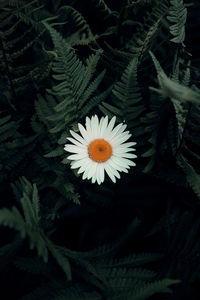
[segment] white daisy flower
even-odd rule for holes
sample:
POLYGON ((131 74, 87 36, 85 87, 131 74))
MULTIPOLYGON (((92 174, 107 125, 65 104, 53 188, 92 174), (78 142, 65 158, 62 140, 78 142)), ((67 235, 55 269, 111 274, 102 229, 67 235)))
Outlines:
POLYGON ((99 120, 96 115, 90 118, 86 117, 85 129, 82 124, 78 124, 80 135, 71 130, 70 132, 72 136, 67 138, 72 144, 65 144, 64 149, 68 152, 75 153, 67 157, 71 161, 71 168, 74 169, 79 168, 78 173, 83 173, 82 178, 85 179, 91 179, 93 184, 97 181, 98 184, 103 183, 105 176, 105 171, 111 179, 115 184, 116 178, 120 178, 119 172, 126 172, 127 174, 129 167, 137 165, 130 159, 137 158, 135 154, 129 153, 136 150, 133 147, 137 142, 125 142, 132 136, 128 131, 124 131, 128 125, 121 123, 114 127, 116 117, 113 117, 108 123, 108 116, 103 117, 99 120))

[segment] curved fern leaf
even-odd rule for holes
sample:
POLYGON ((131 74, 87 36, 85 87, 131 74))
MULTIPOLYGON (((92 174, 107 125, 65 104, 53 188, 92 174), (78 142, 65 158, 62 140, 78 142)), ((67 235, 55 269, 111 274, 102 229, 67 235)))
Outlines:
POLYGON ((168 20, 172 23, 174 24, 169 27, 170 31, 170 32, 174 37, 170 40, 175 43, 179 43, 183 44, 183 43, 185 39, 185 26, 187 15, 187 10, 184 5, 183 0, 171 0, 170 2, 172 6, 171 7, 169 11, 169 15, 167 17, 168 20))
MULTIPOLYGON (((145 109, 144 105, 142 102, 142 98, 137 80, 137 71, 138 59, 134 58, 128 65, 121 77, 121 81, 116 83, 113 88, 112 91, 117 100, 114 104, 106 103, 102 103, 103 109, 106 109, 109 113, 113 115, 117 115, 121 121, 127 120, 126 121, 130 129, 138 126, 138 120, 145 109)), ((100 108, 103 112, 101 105, 100 108)))
POLYGON ((171 285, 176 284, 181 282, 180 280, 170 279, 164 279, 150 283, 143 284, 143 286, 141 286, 132 291, 129 292, 124 295, 119 296, 115 298, 113 298, 113 300, 115 299, 126 300, 124 299, 137 300, 143 300, 147 299, 151 296, 157 293, 171 293, 172 291, 170 287, 171 285))
POLYGON ((186 176, 187 181, 189 185, 200 200, 200 174, 198 174, 192 166, 187 162, 185 158, 181 155, 180 157, 179 155, 178 162, 179 166, 181 167, 184 172, 186 176))
POLYGON ((94 56, 93 54, 86 62, 86 66, 80 61, 71 47, 54 28, 44 22, 44 24, 50 33, 56 50, 56 57, 52 68, 54 72, 53 78, 59 81, 48 93, 55 94, 59 102, 55 107, 55 113, 51 116, 47 116, 48 121, 49 120, 56 125, 49 131, 52 133, 57 133, 61 132, 70 124, 81 117, 82 118, 92 110, 96 106, 105 99, 109 92, 108 90, 98 95, 93 96, 96 92, 105 74, 105 71, 101 72, 94 80, 91 80, 93 74, 97 63, 99 59, 99 52, 94 56))

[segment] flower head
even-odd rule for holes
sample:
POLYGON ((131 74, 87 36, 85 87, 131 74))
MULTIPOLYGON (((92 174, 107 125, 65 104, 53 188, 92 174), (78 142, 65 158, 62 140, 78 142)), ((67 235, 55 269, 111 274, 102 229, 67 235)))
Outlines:
POLYGON ((128 131, 124 131, 128 125, 121 123, 114 127, 116 119, 114 116, 109 123, 108 116, 100 118, 100 121, 96 115, 90 118, 86 116, 86 122, 85 126, 78 124, 80 135, 71 130, 70 132, 72 136, 67 138, 72 144, 67 144, 63 147, 67 152, 74 153, 67 157, 71 161, 71 168, 74 169, 79 168, 78 173, 83 173, 82 179, 91 179, 93 183, 101 184, 105 179, 105 171, 114 183, 116 182, 116 178, 120 178, 119 172, 126 172, 127 174, 129 167, 137 165, 130 159, 137 158, 135 154, 129 153, 135 150, 132 146, 136 144, 135 142, 125 142, 132 136, 128 131))

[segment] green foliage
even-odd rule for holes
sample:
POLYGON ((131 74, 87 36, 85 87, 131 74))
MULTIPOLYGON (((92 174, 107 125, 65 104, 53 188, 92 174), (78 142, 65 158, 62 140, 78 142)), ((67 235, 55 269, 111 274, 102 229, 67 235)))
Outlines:
POLYGON ((146 58, 148 54, 148 50, 152 48, 152 46, 160 42, 156 40, 165 34, 162 30, 165 26, 164 18, 168 10, 168 1, 159 1, 155 0, 151 8, 148 1, 142 1, 132 2, 125 6, 121 11, 118 20, 118 24, 117 28, 112 30, 116 35, 123 32, 122 37, 120 41, 120 45, 117 50, 117 48, 113 48, 110 44, 106 42, 110 52, 115 56, 115 60, 117 59, 121 59, 127 63, 134 57, 138 57, 139 62, 142 62, 146 58))
POLYGON ((83 1, 71 0, 63 1, 43 0, 1 0, 0 5, 0 211, 1 238, 0 242, 1 292, 3 299, 38 300, 90 299, 125 300, 162 299, 182 299, 187 295, 193 296, 198 290, 200 245, 199 241, 200 157, 200 141, 199 134, 200 122, 199 57, 200 3, 195 0, 191 4, 180 0, 147 0, 127 1, 87 0, 83 1), (84 124, 86 117, 94 114, 117 118, 117 122, 125 122, 131 134, 131 141, 136 142, 136 166, 115 185, 106 180, 101 186, 82 181, 80 175, 70 168, 64 146, 70 130, 78 133, 78 123, 84 124))
POLYGON ((32 185, 25 177, 20 180, 22 186, 23 192, 22 196, 20 200, 23 212, 23 216, 15 206, 10 209, 4 208, 0 210, 0 224, 14 229, 19 231, 22 238, 28 236, 30 243, 30 249, 36 248, 39 257, 40 255, 46 263, 48 260, 48 250, 52 254, 65 273, 68 279, 71 279, 71 272, 70 265, 67 258, 63 256, 61 252, 45 235, 42 229, 40 222, 40 212, 38 191, 35 184, 32 185))
MULTIPOLYGON (((57 99, 53 95, 47 94, 45 95, 45 99, 42 95, 38 94, 35 103, 35 107, 37 114, 37 118, 35 115, 31 123, 33 129, 36 133, 40 132, 40 136, 39 141, 42 145, 42 153, 39 155, 34 153, 34 158, 36 163, 42 168, 45 173, 51 172, 56 174, 50 178, 50 183, 52 187, 65 197, 76 204, 80 204, 79 195, 75 189, 74 185, 66 175, 66 169, 64 165, 63 166, 55 159, 62 156, 63 156, 63 144, 66 140, 66 135, 64 132, 59 141, 56 133, 50 133, 52 126, 52 122, 56 123, 56 115, 53 116, 54 108, 57 104, 57 99), (42 143, 44 136, 49 137, 42 143), (55 158, 53 159, 49 160, 49 158, 55 158)), ((61 205, 55 204, 54 208, 61 209, 59 208, 66 203, 63 200, 61 205)), ((47 184, 47 180, 45 176, 42 184, 45 185, 47 184)), ((56 214, 56 210, 53 214, 55 216, 56 214)))
POLYGON ((168 287, 172 285, 181 282, 178 280, 166 279, 144 285, 141 285, 141 287, 138 283, 139 286, 135 291, 127 293, 128 294, 123 294, 123 296, 118 296, 114 299, 124 299, 124 300, 128 298, 128 299, 137 300, 143 300, 147 299, 151 296, 157 293, 170 293, 173 291, 168 287))
MULTIPOLYGON (((115 259, 114 261, 110 261, 109 264, 111 268, 120 267, 120 268, 125 267, 135 267, 143 265, 152 261, 160 260, 162 258, 162 254, 156 253, 141 253, 137 254, 134 254, 119 260, 115 259)), ((140 269, 139 272, 141 271, 140 269)), ((145 273, 145 270, 144 271, 145 273)))
POLYGON ((113 88, 112 91, 115 97, 114 103, 116 103, 116 106, 107 103, 103 103, 103 105, 100 105, 100 108, 104 114, 112 116, 115 115, 119 116, 121 121, 126 120, 130 128, 135 128, 138 124, 138 120, 140 116, 145 110, 144 104, 142 104, 142 98, 137 80, 137 71, 138 59, 134 58, 128 65, 121 77, 121 81, 116 83, 113 88))
POLYGON ((64 5, 59 9, 59 13, 66 19, 67 27, 71 27, 73 30, 73 32, 69 31, 69 36, 67 36, 66 40, 71 46, 78 45, 87 45, 92 42, 95 41, 98 36, 96 35, 94 36, 89 25, 81 13, 71 6, 64 5), (69 26, 71 22, 72 26, 69 26))
POLYGON ((183 43, 185 39, 185 26, 187 15, 187 10, 184 5, 183 0, 172 0, 170 1, 171 5, 167 19, 174 25, 170 25, 169 30, 170 28, 170 32, 174 37, 170 40, 175 43, 179 43, 183 44, 183 43))
POLYGON ((39 256, 42 256, 46 263, 48 259, 48 253, 45 241, 43 237, 43 234, 40 228, 39 221, 40 223, 39 208, 39 198, 37 188, 35 184, 33 185, 28 181, 24 178, 21 179, 21 184, 23 188, 23 194, 20 200, 23 211, 23 216, 16 207, 12 207, 11 211, 10 209, 4 208, 0 210, 0 224, 5 226, 9 226, 9 227, 19 231, 22 238, 29 237, 30 241, 30 249, 36 248, 39 256))
POLYGON ((0 118, 0 143, 1 141, 0 150, 0 171, 1 169, 0 182, 6 179, 10 178, 14 178, 14 176, 18 175, 20 170, 27 164, 26 156, 28 152, 34 149, 35 145, 35 141, 36 137, 34 135, 26 138, 20 133, 21 122, 19 120, 15 121, 10 115, 0 118))
MULTIPOLYGON (((50 112, 50 108, 44 109, 46 105, 40 96, 40 101, 36 102, 36 107, 40 115, 40 119, 46 126, 48 121, 51 121, 51 129, 48 131, 52 134, 61 135, 58 141, 60 145, 64 144, 66 140, 66 136, 65 132, 69 127, 73 125, 75 121, 86 116, 95 106, 103 101, 110 93, 110 88, 103 92, 95 95, 98 88, 106 72, 102 71, 94 80, 92 77, 95 71, 98 60, 99 60, 101 51, 97 51, 95 55, 91 55, 87 60, 85 66, 79 59, 71 47, 61 36, 56 30, 46 23, 45 24, 51 35, 55 48, 55 53, 56 57, 53 63, 52 70, 54 71, 53 78, 59 81, 59 83, 53 86, 51 90, 47 90, 50 94, 55 95, 57 100, 59 103, 54 106, 52 115, 50 112)), ((58 147, 46 155, 46 157, 52 157, 61 156, 63 153, 63 147, 59 145, 58 147)), ((77 196, 74 202, 77 202, 77 196)))
POLYGON ((39 13, 43 9, 43 5, 39 5, 38 0, 32 1, 1 1, 0 8, 0 29, 1 33, 0 38, 0 43, 1 71, 2 69, 0 80, 4 83, 2 87, 1 93, 4 99, 4 103, 9 102, 10 105, 14 110, 18 104, 14 102, 17 96, 28 92, 28 85, 34 89, 34 84, 39 86, 42 80, 48 76, 51 63, 48 57, 44 55, 40 46, 37 51, 40 51, 40 55, 41 59, 36 60, 38 53, 35 52, 34 45, 39 45, 38 41, 44 35, 44 29, 42 28, 39 13), (33 59, 30 63, 27 59, 27 55, 31 55, 33 59), (20 61, 24 61, 21 65, 20 61))
MULTIPOLYGON (((185 153, 183 154, 185 145, 187 145, 187 139, 186 132, 192 135, 192 129, 190 133, 189 123, 190 123, 189 119, 193 119, 191 111, 192 112, 195 108, 199 107, 200 101, 200 92, 195 90, 176 82, 176 81, 168 78, 162 69, 159 63, 156 59, 151 52, 157 71, 160 89, 151 88, 151 89, 160 93, 165 97, 169 97, 173 104, 175 109, 176 116, 178 127, 178 136, 176 144, 176 154, 177 163, 183 170, 186 176, 188 183, 197 195, 199 198, 200 196, 199 188, 200 180, 199 169, 194 167, 192 159, 191 161, 188 161, 188 157, 192 152, 192 156, 195 156, 195 159, 199 160, 198 153, 195 154, 195 150, 190 148, 190 146, 186 146, 188 152, 185 157, 185 153)), ((175 68, 175 73, 171 76, 176 79, 178 70, 179 69, 175 68)), ((186 83, 188 80, 184 79, 188 76, 185 69, 185 75, 182 80, 186 83)), ((199 111, 195 116, 199 118, 199 111)), ((194 125, 193 129, 197 127, 194 125)))
POLYGON ((178 83, 173 80, 169 79, 163 71, 158 71, 158 80, 161 90, 159 91, 158 89, 158 92, 161 92, 165 97, 169 97, 175 100, 179 100, 181 102, 190 102, 196 104, 200 104, 200 97, 199 93, 193 90, 192 89, 178 83))
POLYGON ((101 95, 90 97, 97 89, 105 74, 105 71, 99 74, 95 79, 91 81, 92 76, 94 72, 94 65, 96 65, 99 54, 97 52, 97 57, 89 59, 86 67, 83 64, 75 54, 74 51, 69 44, 67 44, 58 32, 47 24, 45 24, 50 33, 53 40, 56 52, 56 57, 52 68, 55 73, 52 77, 61 82, 54 86, 50 92, 62 100, 55 107, 55 111, 58 117, 56 120, 57 125, 51 129, 52 134, 62 131, 66 126, 79 118, 82 118, 89 113, 92 108, 96 106, 99 102, 104 100, 109 91, 99 94, 101 95))
POLYGON ((113 11, 107 4, 106 1, 102 0, 93 0, 94 3, 97 9, 99 9, 101 12, 102 13, 104 14, 104 18, 106 19, 112 16, 116 17, 116 19, 119 15, 117 11, 113 11))
POLYGON ((156 280, 156 273, 155 273, 144 268, 138 268, 135 266, 140 266, 161 259, 162 255, 155 253, 141 253, 139 254, 135 254, 125 258, 110 260, 109 259, 101 261, 100 265, 97 260, 96 263, 97 272, 100 272, 101 276, 106 279, 107 287, 108 299, 144 299, 148 299, 152 295, 156 293, 167 292, 172 292, 169 288, 170 284, 175 284, 181 282, 178 280, 172 280, 166 279, 160 280, 156 280))

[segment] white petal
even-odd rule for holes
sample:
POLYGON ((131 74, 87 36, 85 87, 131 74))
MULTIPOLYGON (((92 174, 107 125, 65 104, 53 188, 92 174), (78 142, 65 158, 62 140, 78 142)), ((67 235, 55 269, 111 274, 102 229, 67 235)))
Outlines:
POLYGON ((137 144, 136 142, 127 142, 129 143, 124 143, 123 146, 125 147, 129 147, 133 146, 137 144))
POLYGON ((131 134, 124 134, 124 135, 115 140, 112 140, 112 145, 115 145, 113 146, 118 145, 123 143, 131 137, 131 134))
POLYGON ((100 168, 97 168, 96 177, 97 175, 97 182, 100 186, 101 182, 100 171, 100 168))
POLYGON ((116 116, 114 116, 110 121, 107 128, 108 131, 112 131, 113 128, 116 120, 116 116))
POLYGON ((82 179, 85 180, 87 178, 89 169, 88 167, 84 172, 82 176, 82 179))
POLYGON ((90 120, 90 124, 91 134, 92 137, 94 134, 94 116, 92 116, 90 120))
POLYGON ((91 121, 89 117, 86 117, 86 124, 90 127, 88 128, 92 127, 89 125, 91 125, 91 121))
POLYGON ((83 126, 82 124, 78 123, 79 131, 80 129, 81 134, 83 137, 87 142, 88 143, 90 143, 91 139, 92 139, 91 136, 86 130, 83 126))
POLYGON ((91 121, 89 117, 86 117, 86 124, 85 122, 86 129, 89 135, 92 135, 92 132, 91 121))
POLYGON ((121 123, 117 125, 110 134, 109 137, 109 139, 112 143, 112 141, 115 136, 117 136, 122 133, 127 126, 128 125, 123 125, 123 123, 121 123))
POLYGON ((94 163, 90 158, 89 161, 88 161, 86 166, 85 169, 84 174, 83 172, 83 177, 81 178, 86 179, 88 176, 88 174, 90 170, 93 166, 94 163))
POLYGON ((78 134, 71 130, 70 131, 71 135, 81 143, 81 144, 86 145, 88 144, 86 140, 84 139, 78 134))
POLYGON ((112 156, 109 160, 110 165, 117 170, 121 172, 127 172, 125 173, 129 172, 126 170, 128 169, 116 163, 115 159, 114 159, 112 156))
POLYGON ((98 185, 102 184, 101 183, 100 179, 99 178, 98 176, 97 181, 98 185))
POLYGON ((72 153, 87 153, 87 149, 85 146, 85 149, 81 148, 78 146, 73 145, 69 144, 67 144, 64 146, 64 150, 72 153))
POLYGON ((113 146, 113 155, 118 154, 118 155, 121 154, 129 152, 136 151, 136 150, 137 149, 124 147, 120 145, 116 145, 118 146, 113 146))
POLYGON ((85 159, 81 159, 81 160, 71 162, 71 168, 74 169, 82 167, 84 164, 85 159))
POLYGON ((105 175, 104 172, 105 174, 104 169, 104 164, 100 163, 98 166, 99 172, 99 177, 101 182, 104 182, 105 175))
POLYGON ((96 172, 98 164, 97 162, 93 162, 93 165, 90 167, 87 178, 89 179, 93 177, 93 176, 96 172))
POLYGON ((85 145, 82 144, 73 138, 69 137, 67 137, 68 140, 74 144, 80 147, 85 148, 85 145))
POLYGON ((105 166, 105 170, 110 178, 114 183, 116 183, 116 179, 112 171, 114 169, 110 169, 112 168, 107 164, 105 166))
POLYGON ((97 179, 97 175, 96 177, 97 174, 95 173, 92 178, 92 183, 95 183, 97 179))
POLYGON ((116 162, 117 163, 125 167, 125 168, 129 168, 129 166, 136 166, 136 164, 131 160, 126 158, 120 157, 121 158, 114 156, 113 156, 116 162))
POLYGON ((129 153, 122 153, 124 154, 120 154, 119 157, 130 158, 137 158, 137 155, 129 153))
POLYGON ((69 160, 78 160, 88 157, 88 153, 80 153, 78 154, 74 154, 67 157, 69 160))
POLYGON ((99 122, 99 123, 100 129, 104 120, 104 116, 103 118, 102 116, 99 122))
POLYGON ((82 173, 83 172, 87 169, 89 164, 90 164, 90 159, 88 158, 86 159, 82 159, 81 162, 81 166, 79 170, 78 169, 78 174, 82 173))
POLYGON ((82 178, 84 181, 87 177, 87 172, 85 171, 82 176, 82 178))
POLYGON ((119 124, 112 130, 110 134, 109 139, 112 140, 112 139, 118 131, 122 128, 123 124, 121 123, 119 124))
POLYGON ((136 163, 126 158, 120 158, 126 161, 129 166, 136 166, 136 163))
POLYGON ((107 116, 103 119, 100 129, 100 137, 104 137, 105 130, 107 129, 108 121, 108 116, 107 116))
POLYGON ((112 157, 116 164, 118 164, 123 167, 128 168, 129 168, 129 164, 131 166, 135 166, 136 164, 130 160, 125 158, 120 158, 113 155, 112 157))
POLYGON ((130 146, 126 146, 133 143, 129 143, 125 142, 127 143, 122 143, 118 144, 118 141, 124 137, 129 134, 129 131, 125 131, 121 133, 116 135, 112 140, 112 144, 116 144, 118 148, 119 147, 123 147, 135 149, 130 146))
POLYGON ((95 139, 99 138, 100 134, 100 130, 99 121, 97 115, 94 116, 93 125, 93 134, 95 139))
POLYGON ((120 175, 118 171, 116 171, 118 170, 113 167, 112 166, 109 160, 108 161, 108 165, 109 165, 111 169, 113 174, 118 178, 120 178, 120 175))
POLYGON ((99 138, 100 134, 100 131, 99 120, 97 116, 98 115, 96 115, 92 117, 91 125, 92 131, 92 138, 95 139, 99 138))

